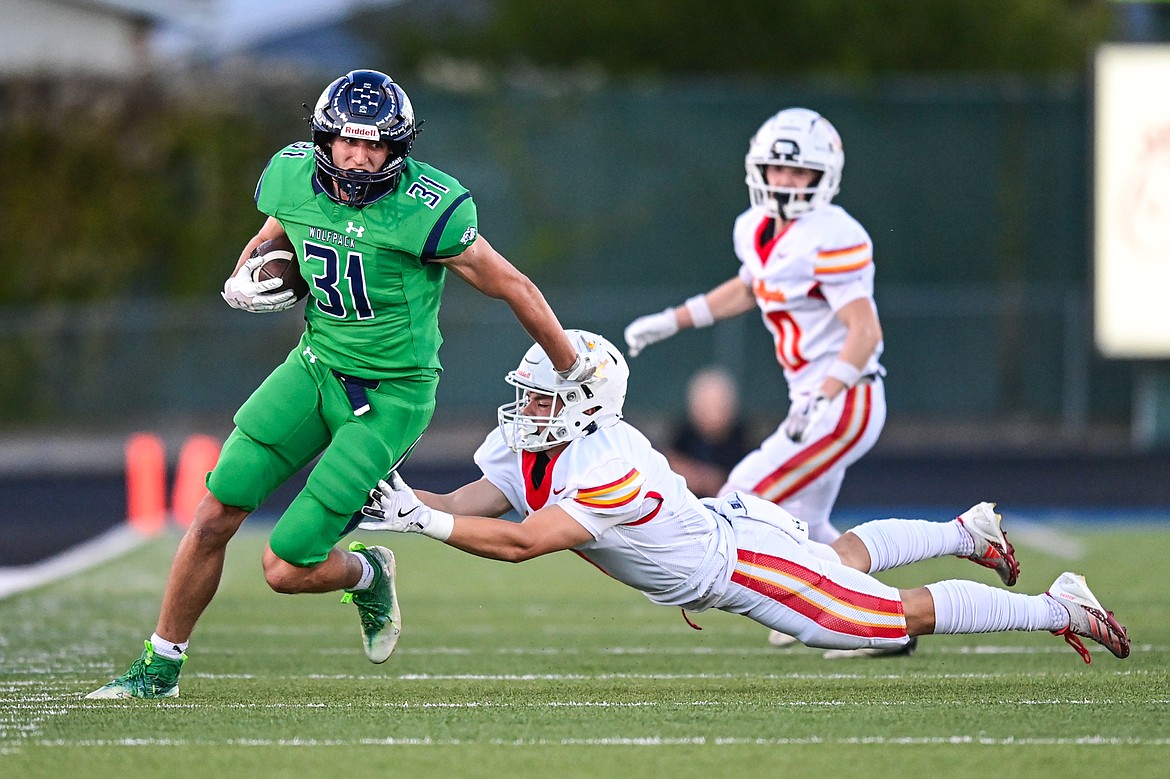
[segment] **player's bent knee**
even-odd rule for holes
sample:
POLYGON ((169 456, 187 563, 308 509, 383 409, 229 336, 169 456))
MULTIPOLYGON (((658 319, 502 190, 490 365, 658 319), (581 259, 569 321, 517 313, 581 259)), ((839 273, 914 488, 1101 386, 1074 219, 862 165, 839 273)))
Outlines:
POLYGON ((935 615, 933 598, 928 589, 923 586, 908 590, 900 590, 907 630, 908 635, 913 636, 933 634, 935 627, 935 615))
POLYGON ((850 531, 847 531, 829 545, 837 555, 841 564, 864 573, 869 573, 872 566, 872 562, 868 549, 859 537, 850 531))
POLYGON ((269 539, 269 548, 276 558, 289 565, 303 568, 317 565, 325 560, 335 541, 324 541, 315 535, 297 532, 299 526, 295 526, 289 523, 278 522, 269 539))
POLYGON ((187 532, 200 546, 211 547, 221 547, 227 544, 237 531, 249 512, 233 506, 225 505, 209 493, 201 503, 187 532))
POLYGON ((266 549, 262 561, 266 584, 275 592, 282 594, 295 594, 304 590, 303 584, 309 573, 309 569, 293 565, 280 558, 270 549, 266 549))

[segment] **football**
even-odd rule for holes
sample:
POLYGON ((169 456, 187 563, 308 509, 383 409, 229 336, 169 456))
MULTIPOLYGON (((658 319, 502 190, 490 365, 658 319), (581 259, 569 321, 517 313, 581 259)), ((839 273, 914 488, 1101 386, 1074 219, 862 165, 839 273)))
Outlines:
POLYGON ((295 249, 286 236, 263 242, 253 250, 252 256, 262 256, 266 260, 253 271, 253 281, 261 281, 280 277, 283 283, 272 292, 278 292, 290 289, 294 291, 296 300, 301 300, 309 294, 309 285, 300 272, 299 264, 295 249))

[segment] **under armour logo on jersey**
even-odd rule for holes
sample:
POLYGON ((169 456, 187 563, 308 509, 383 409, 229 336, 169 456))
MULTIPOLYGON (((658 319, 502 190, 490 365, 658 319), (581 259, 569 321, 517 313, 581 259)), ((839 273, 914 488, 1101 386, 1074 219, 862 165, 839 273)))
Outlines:
POLYGON ((461 238, 460 243, 465 245, 470 243, 476 238, 477 232, 477 228, 474 226, 469 226, 461 238))
POLYGON ((302 354, 308 357, 310 363, 312 364, 316 362, 317 358, 309 346, 306 346, 303 351, 302 354))
POLYGON ((346 233, 355 232, 358 239, 361 239, 364 233, 365 226, 356 226, 353 221, 349 221, 346 229, 346 233))
POLYGON ((359 86, 355 86, 350 93, 350 102, 352 112, 360 115, 369 116, 377 114, 382 102, 383 95, 377 88, 368 83, 364 83, 359 86))

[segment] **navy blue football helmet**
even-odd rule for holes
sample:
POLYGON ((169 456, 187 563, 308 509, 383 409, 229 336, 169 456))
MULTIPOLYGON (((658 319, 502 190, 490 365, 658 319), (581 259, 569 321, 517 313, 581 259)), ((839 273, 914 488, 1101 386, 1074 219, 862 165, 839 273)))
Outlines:
POLYGON ((386 74, 372 70, 354 70, 332 82, 321 94, 309 122, 313 136, 317 181, 329 197, 340 203, 359 208, 374 202, 395 190, 417 132, 412 105, 406 93, 386 74), (381 141, 387 144, 390 154, 381 170, 372 172, 343 170, 333 163, 331 145, 338 136, 381 141))

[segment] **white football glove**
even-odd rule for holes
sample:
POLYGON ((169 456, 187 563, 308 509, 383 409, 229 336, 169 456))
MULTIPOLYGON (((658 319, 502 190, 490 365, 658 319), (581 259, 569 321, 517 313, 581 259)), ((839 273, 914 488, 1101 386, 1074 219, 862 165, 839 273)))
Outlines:
POLYGON ((669 307, 661 312, 639 317, 629 324, 624 331, 624 336, 630 357, 636 357, 645 347, 673 336, 679 329, 673 307, 669 307))
POLYGON ((286 310, 296 304, 295 292, 291 289, 276 293, 270 292, 282 284, 282 280, 278 278, 257 281, 253 280, 253 273, 266 259, 259 255, 247 259, 237 272, 225 281, 222 297, 231 307, 254 313, 266 313, 286 310))
POLYGON ((571 366, 563 371, 557 371, 558 375, 565 381, 574 382, 586 382, 592 378, 603 359, 603 355, 599 352, 580 352, 571 366))
POLYGON ((385 531, 404 533, 420 533, 444 542, 449 537, 453 529, 453 518, 451 514, 431 509, 421 502, 410 488, 395 471, 389 475, 388 480, 379 481, 377 487, 370 491, 370 501, 360 512, 371 519, 360 522, 359 527, 364 530, 385 531))
POLYGON ((783 424, 783 429, 788 438, 797 443, 803 443, 808 435, 820 422, 829 410, 831 403, 830 399, 818 392, 813 394, 803 393, 791 406, 789 412, 783 424))

